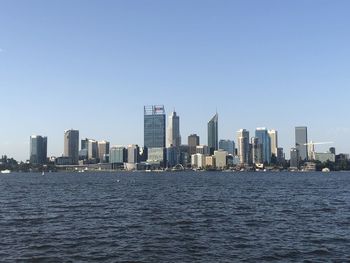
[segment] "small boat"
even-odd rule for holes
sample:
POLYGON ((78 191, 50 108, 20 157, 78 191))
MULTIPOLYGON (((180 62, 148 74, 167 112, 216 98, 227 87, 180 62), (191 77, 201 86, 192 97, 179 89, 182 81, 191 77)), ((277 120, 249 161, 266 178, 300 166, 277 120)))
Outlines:
POLYGON ((46 175, 45 174, 44 170, 42 173, 42 176, 46 175))
POLYGON ((322 172, 327 173, 331 172, 330 171, 330 169, 328 168, 324 168, 323 167, 322 172))
POLYGON ((11 171, 7 169, 6 170, 2 170, 1 173, 3 174, 7 174, 11 173, 11 171))

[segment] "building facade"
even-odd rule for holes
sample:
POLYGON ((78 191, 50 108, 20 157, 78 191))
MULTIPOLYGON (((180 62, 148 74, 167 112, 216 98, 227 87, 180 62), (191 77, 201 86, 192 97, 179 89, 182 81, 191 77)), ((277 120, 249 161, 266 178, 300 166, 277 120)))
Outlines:
POLYGON ((196 134, 192 134, 188 136, 188 145, 189 149, 188 152, 191 156, 192 155, 196 153, 196 146, 199 146, 200 144, 200 137, 196 134))
POLYGON ((223 150, 228 152, 228 154, 235 155, 235 142, 231 140, 220 140, 219 143, 219 149, 223 150))
POLYGON ((308 144, 307 146, 308 141, 307 128, 308 127, 302 126, 298 127, 295 127, 295 144, 297 151, 298 149, 300 159, 303 161, 307 161, 308 159, 308 144))
POLYGON ((173 111, 168 118, 167 137, 167 147, 172 147, 170 146, 179 147, 181 144, 180 125, 180 119, 177 115, 175 111, 173 111))
POLYGON ((250 153, 249 148, 249 131, 248 131, 245 129, 240 129, 242 130, 237 131, 237 144, 238 156, 241 164, 248 164, 250 159, 249 157, 250 153))
POLYGON ((64 133, 64 157, 69 157, 71 161, 71 164, 78 164, 79 158, 79 132, 80 131, 71 129, 72 130, 66 130, 64 133))
POLYGON ((210 149, 211 153, 212 153, 216 150, 218 150, 218 114, 216 113, 208 123, 208 146, 210 149))
POLYGON ((160 105, 155 105, 151 106, 145 106, 144 109, 144 146, 148 148, 154 148, 165 147, 166 135, 166 118, 165 113, 164 106, 160 105))
POLYGON ((268 165, 271 161, 271 145, 270 138, 268 132, 266 128, 257 128, 255 132, 255 137, 257 137, 258 138, 262 148, 262 153, 263 163, 268 163, 268 165))
POLYGON ((34 135, 30 137, 30 157, 29 159, 32 164, 43 164, 47 163, 47 137, 45 137, 38 135, 34 135))

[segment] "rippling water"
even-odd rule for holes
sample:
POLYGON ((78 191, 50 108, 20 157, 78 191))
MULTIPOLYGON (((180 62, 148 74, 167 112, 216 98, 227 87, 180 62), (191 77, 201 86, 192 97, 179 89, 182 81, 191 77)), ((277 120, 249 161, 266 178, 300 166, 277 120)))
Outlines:
POLYGON ((350 261, 350 173, 206 173, 193 173, 154 174, 148 173, 93 173, 78 174, 52 173, 44 176, 37 174, 18 174, 0 175, 0 261, 71 262, 215 262, 232 262, 236 261, 253 262, 273 261, 294 262, 307 261, 350 261))

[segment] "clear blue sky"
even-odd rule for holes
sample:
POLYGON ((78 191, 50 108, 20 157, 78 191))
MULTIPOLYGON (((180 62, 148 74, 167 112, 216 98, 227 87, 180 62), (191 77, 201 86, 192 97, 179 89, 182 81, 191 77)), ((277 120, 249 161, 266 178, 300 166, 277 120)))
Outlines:
MULTIPOLYGON (((280 144, 287 152, 294 143, 294 126, 307 125, 309 129, 309 138, 315 141, 334 141, 338 152, 350 152, 350 126, 348 118, 350 87, 350 15, 350 1, 300 0, 281 1, 277 0, 207 1, 203 0, 149 1, 143 0, 105 1, 32 1, 2 0, 0 4, 0 85, 1 97, 0 154, 6 154, 20 160, 28 159, 29 152, 29 135, 36 134, 48 136, 48 154, 58 156, 63 153, 63 130, 71 128, 79 129, 81 137, 109 140, 113 144, 143 143, 143 104, 164 104, 168 113, 175 107, 181 119, 181 132, 184 142, 191 132, 201 135, 201 142, 206 143, 206 125, 217 109, 219 113, 219 138, 235 139, 237 129, 246 128, 253 134, 255 127, 262 127, 278 129, 280 144)), ((324 151, 328 146, 317 148, 324 151)))

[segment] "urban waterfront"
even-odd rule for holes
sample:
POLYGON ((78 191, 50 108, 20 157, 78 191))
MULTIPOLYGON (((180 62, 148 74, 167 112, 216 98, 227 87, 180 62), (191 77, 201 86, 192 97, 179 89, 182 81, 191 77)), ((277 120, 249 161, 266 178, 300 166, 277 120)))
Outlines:
POLYGON ((289 262, 312 261, 329 261, 344 262, 350 260, 350 172, 326 173, 280 173, 260 172, 252 173, 196 172, 158 173, 101 173, 46 173, 44 177, 39 173, 14 173, 0 175, 0 202, 1 206, 0 223, 0 261, 85 262, 197 262, 233 262, 237 261, 252 262, 277 261, 289 262))

